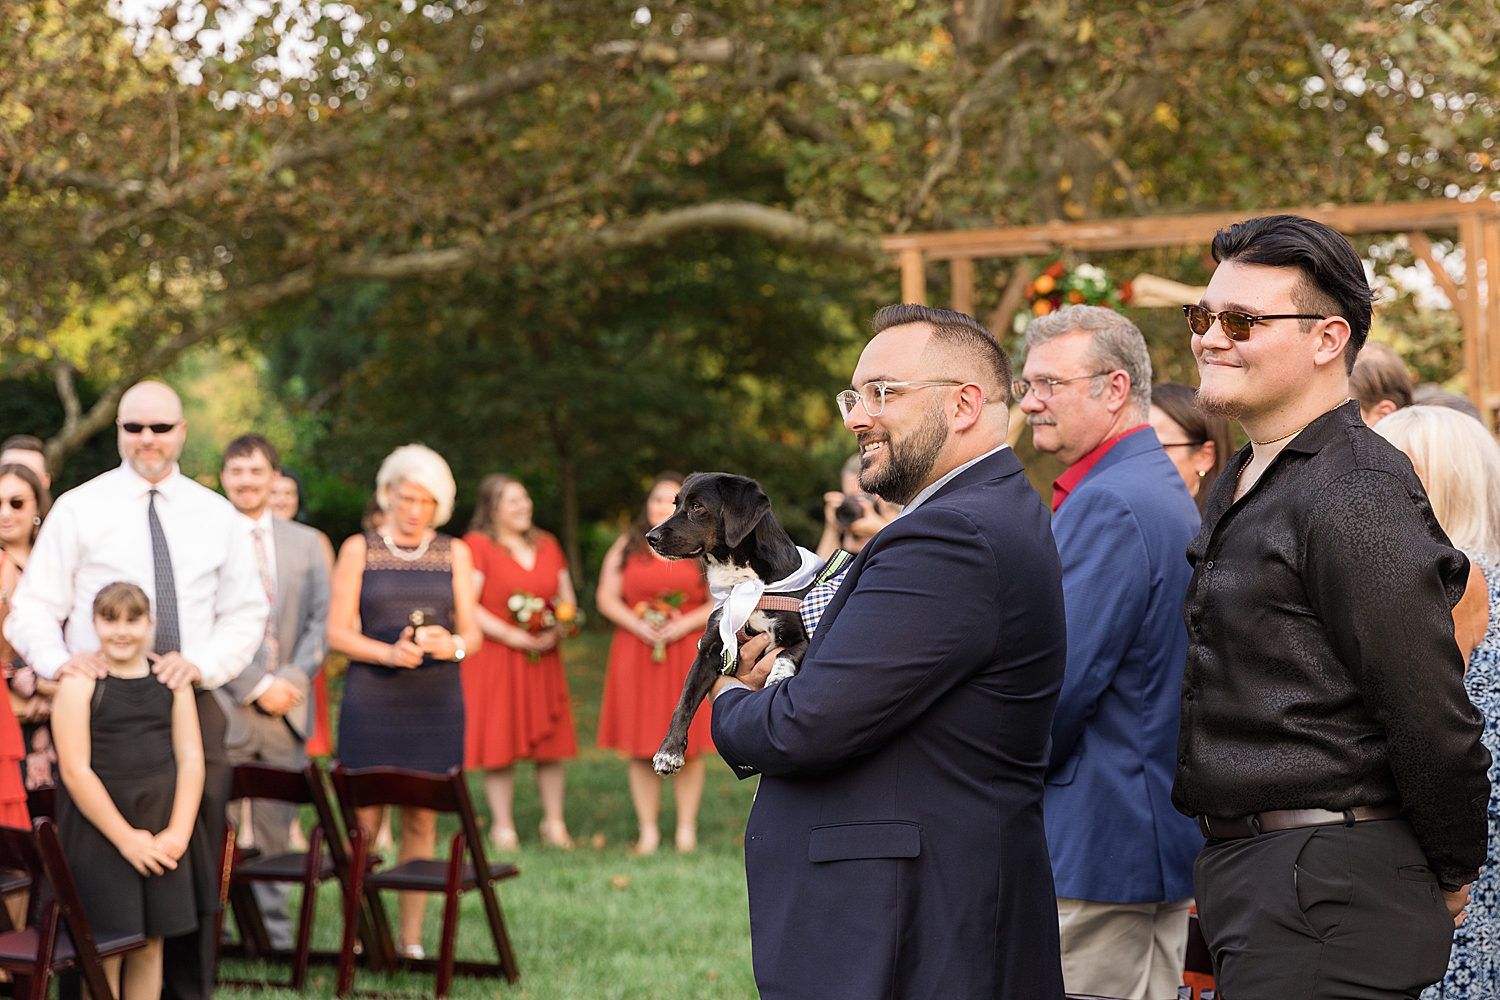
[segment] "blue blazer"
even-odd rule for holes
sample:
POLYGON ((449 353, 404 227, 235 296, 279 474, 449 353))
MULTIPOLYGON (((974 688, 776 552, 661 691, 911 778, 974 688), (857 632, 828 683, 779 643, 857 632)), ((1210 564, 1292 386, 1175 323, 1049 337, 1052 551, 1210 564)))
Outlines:
POLYGON ((720 753, 741 774, 763 774, 747 827, 745 847, 755 976, 763 1000, 790 998, 944 998, 1062 1000, 1056 905, 1040 807, 1051 721, 1066 657, 1060 568, 1047 513, 1010 448, 965 469, 919 507, 883 528, 858 555, 822 618, 798 675, 759 692, 730 688, 713 705, 713 738, 720 753))
POLYGON ((1201 525, 1197 508, 1153 430, 1147 428, 1120 440, 1079 483, 1053 517, 1052 526, 1062 563, 1068 627, 1066 675, 1052 728, 1053 739, 1045 802, 1046 829, 1058 896, 1103 902, 1147 903, 1179 900, 1193 895, 1192 865, 1204 842, 1195 823, 1171 805, 1187 641, 1182 609, 1192 571, 1184 552, 1201 525))

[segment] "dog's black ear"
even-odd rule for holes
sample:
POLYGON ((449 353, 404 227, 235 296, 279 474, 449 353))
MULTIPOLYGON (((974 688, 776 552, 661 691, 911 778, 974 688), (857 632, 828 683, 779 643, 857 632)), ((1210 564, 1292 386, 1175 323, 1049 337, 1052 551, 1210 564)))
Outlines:
POLYGON ((726 545, 732 549, 738 547, 750 534, 764 517, 771 513, 771 503, 755 480, 736 478, 722 483, 720 487, 723 498, 723 514, 726 545))

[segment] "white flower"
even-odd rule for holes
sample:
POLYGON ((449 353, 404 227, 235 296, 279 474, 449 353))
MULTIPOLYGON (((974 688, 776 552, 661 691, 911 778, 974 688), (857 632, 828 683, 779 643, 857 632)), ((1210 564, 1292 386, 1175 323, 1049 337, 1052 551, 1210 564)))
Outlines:
POLYGON ((1103 281, 1107 279, 1106 271, 1096 265, 1088 264, 1080 264, 1075 269, 1074 273, 1081 278, 1097 281, 1103 281))
POLYGON ((519 613, 526 603, 526 599, 524 595, 518 593, 511 596, 507 603, 508 609, 513 613, 519 613))

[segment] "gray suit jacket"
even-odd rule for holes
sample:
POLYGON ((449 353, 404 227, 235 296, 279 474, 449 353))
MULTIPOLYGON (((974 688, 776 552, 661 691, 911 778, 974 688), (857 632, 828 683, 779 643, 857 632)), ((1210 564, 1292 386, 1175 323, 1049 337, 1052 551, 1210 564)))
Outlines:
POLYGON ((285 716, 292 733, 303 742, 313 733, 314 712, 312 679, 321 668, 326 652, 326 627, 330 590, 328 571, 317 530, 296 522, 276 519, 273 523, 277 584, 275 606, 272 612, 279 643, 279 664, 268 664, 264 646, 248 668, 214 692, 227 718, 226 747, 242 746, 251 736, 251 721, 257 708, 242 703, 269 673, 294 683, 306 697, 285 716))

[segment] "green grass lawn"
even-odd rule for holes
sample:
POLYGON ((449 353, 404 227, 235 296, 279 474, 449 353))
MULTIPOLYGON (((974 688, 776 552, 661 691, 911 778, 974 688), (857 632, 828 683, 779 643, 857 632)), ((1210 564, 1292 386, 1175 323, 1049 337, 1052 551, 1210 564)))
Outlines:
MULTIPOLYGON (((541 810, 528 766, 518 768, 516 819, 523 846, 515 860, 522 874, 496 888, 521 969, 521 983, 509 987, 501 980, 456 978, 452 996, 606 1000, 633 998, 750 998, 756 995, 751 969, 742 846, 744 825, 755 783, 737 781, 719 758, 711 757, 699 825, 700 847, 695 854, 679 855, 670 847, 675 818, 670 793, 665 798, 661 825, 666 837, 662 850, 652 858, 632 858, 625 851, 636 832, 623 761, 593 747, 610 633, 589 630, 564 645, 581 753, 568 772, 567 820, 580 848, 570 852, 540 848, 536 832, 541 810)), ((494 959, 478 894, 465 896, 458 948, 459 958, 494 959)), ((336 950, 341 929, 337 883, 320 891, 314 949, 336 950)), ((431 976, 384 977, 360 971, 355 988, 431 994, 431 976)), ((220 970, 225 978, 285 977, 285 967, 226 960, 220 970)), ((334 978, 332 966, 313 966, 308 995, 333 996, 334 978)), ((435 956, 441 919, 440 896, 428 908, 424 945, 435 956)), ((220 987, 222 997, 295 995, 285 990, 220 987)), ((482 823, 488 820, 483 796, 476 780, 471 786, 482 823)), ((440 826, 439 844, 445 845, 454 825, 440 826)), ((395 896, 387 895, 387 911, 395 922, 395 896)))

